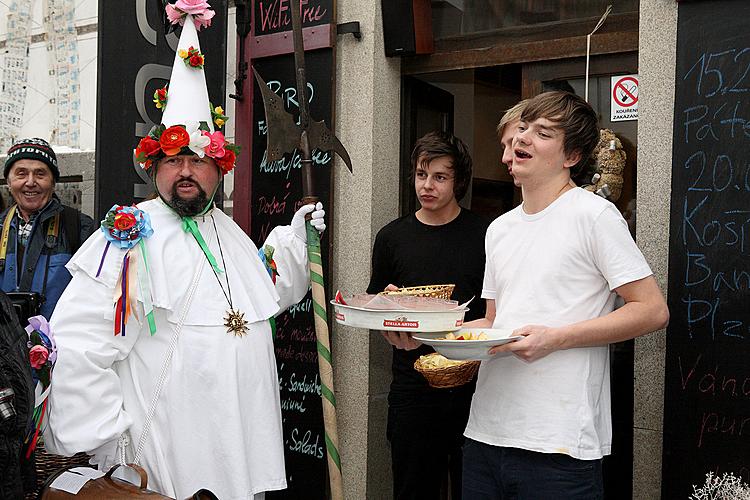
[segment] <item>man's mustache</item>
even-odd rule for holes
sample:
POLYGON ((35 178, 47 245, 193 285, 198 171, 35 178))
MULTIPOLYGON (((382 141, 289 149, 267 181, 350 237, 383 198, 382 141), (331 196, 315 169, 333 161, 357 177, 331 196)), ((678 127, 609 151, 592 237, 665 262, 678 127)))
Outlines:
POLYGON ((173 185, 176 186, 181 183, 189 183, 195 186, 199 186, 199 184, 195 180, 191 178, 181 177, 181 178, 175 181, 173 185))

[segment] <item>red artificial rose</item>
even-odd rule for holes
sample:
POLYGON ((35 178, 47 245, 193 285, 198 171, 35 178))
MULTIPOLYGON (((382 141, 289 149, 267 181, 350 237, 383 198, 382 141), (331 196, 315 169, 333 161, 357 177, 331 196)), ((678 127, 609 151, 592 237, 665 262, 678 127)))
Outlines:
POLYGON ((32 369, 38 369, 44 365, 47 361, 49 356, 49 352, 44 346, 40 345, 35 345, 30 349, 29 354, 29 358, 32 369))
POLYGON ((137 221, 134 215, 130 213, 119 213, 115 215, 114 222, 114 227, 119 231, 126 231, 130 229, 136 225, 137 221))
POLYGON ((163 101, 167 99, 167 89, 165 88, 161 88, 156 91, 159 100, 163 101))
POLYGON ((215 161, 222 171, 223 174, 225 174, 232 170, 234 166, 236 158, 234 151, 226 148, 224 156, 220 158, 216 158, 215 161))
POLYGON ((151 164, 152 160, 150 157, 158 154, 160 150, 160 143, 148 136, 142 138, 135 151, 136 160, 144 165, 144 168, 148 168, 151 164))
POLYGON ((172 156, 178 154, 182 148, 188 146, 190 141, 189 135, 183 127, 177 125, 167 128, 161 135, 159 143, 162 150, 167 156, 172 156))
POLYGON ((203 65, 204 61, 202 56, 200 55, 192 55, 189 60, 190 66, 195 67, 199 67, 203 65))

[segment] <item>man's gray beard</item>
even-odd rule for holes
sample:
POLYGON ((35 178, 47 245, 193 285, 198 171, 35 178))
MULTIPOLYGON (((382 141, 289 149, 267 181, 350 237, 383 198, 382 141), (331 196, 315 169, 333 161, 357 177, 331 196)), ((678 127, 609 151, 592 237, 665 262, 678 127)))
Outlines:
POLYGON ((198 190, 198 195, 191 199, 184 199, 179 196, 177 192, 177 183, 182 181, 178 181, 173 186, 171 193, 171 200, 166 203, 181 217, 191 217, 200 214, 206 207, 208 203, 207 193, 196 182, 195 185, 198 190))

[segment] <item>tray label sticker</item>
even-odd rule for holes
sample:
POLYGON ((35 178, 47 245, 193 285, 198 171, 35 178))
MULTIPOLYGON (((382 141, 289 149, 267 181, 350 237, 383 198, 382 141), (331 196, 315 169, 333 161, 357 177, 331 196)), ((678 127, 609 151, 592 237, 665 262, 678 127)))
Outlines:
POLYGON ((419 328, 419 321, 410 321, 405 317, 399 317, 392 320, 385 319, 382 326, 387 327, 413 328, 419 328))

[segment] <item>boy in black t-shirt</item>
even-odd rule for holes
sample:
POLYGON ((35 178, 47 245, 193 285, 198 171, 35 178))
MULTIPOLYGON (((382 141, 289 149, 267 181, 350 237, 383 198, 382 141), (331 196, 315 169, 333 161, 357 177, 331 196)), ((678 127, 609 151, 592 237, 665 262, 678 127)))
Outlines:
MULTIPOLYGON (((456 285, 451 298, 462 303, 481 294, 485 260, 484 239, 488 222, 479 216, 459 206, 458 201, 466 193, 472 174, 472 162, 464 142, 448 134, 432 132, 417 140, 411 156, 412 174, 417 197, 422 207, 417 212, 395 220, 381 229, 376 238, 372 258, 372 274, 367 293, 376 293, 388 288, 452 283, 456 285)), ((413 364, 419 356, 433 352, 429 346, 420 346, 407 332, 383 332, 383 336, 393 347, 393 380, 390 388, 387 433, 391 445, 394 499, 439 498, 441 486, 449 470, 451 482, 451 497, 455 500, 461 498, 461 448, 475 381, 454 389, 436 389, 429 387, 423 376, 414 370, 413 364)), ((484 301, 475 299, 465 317, 466 321, 485 316, 484 301)))

